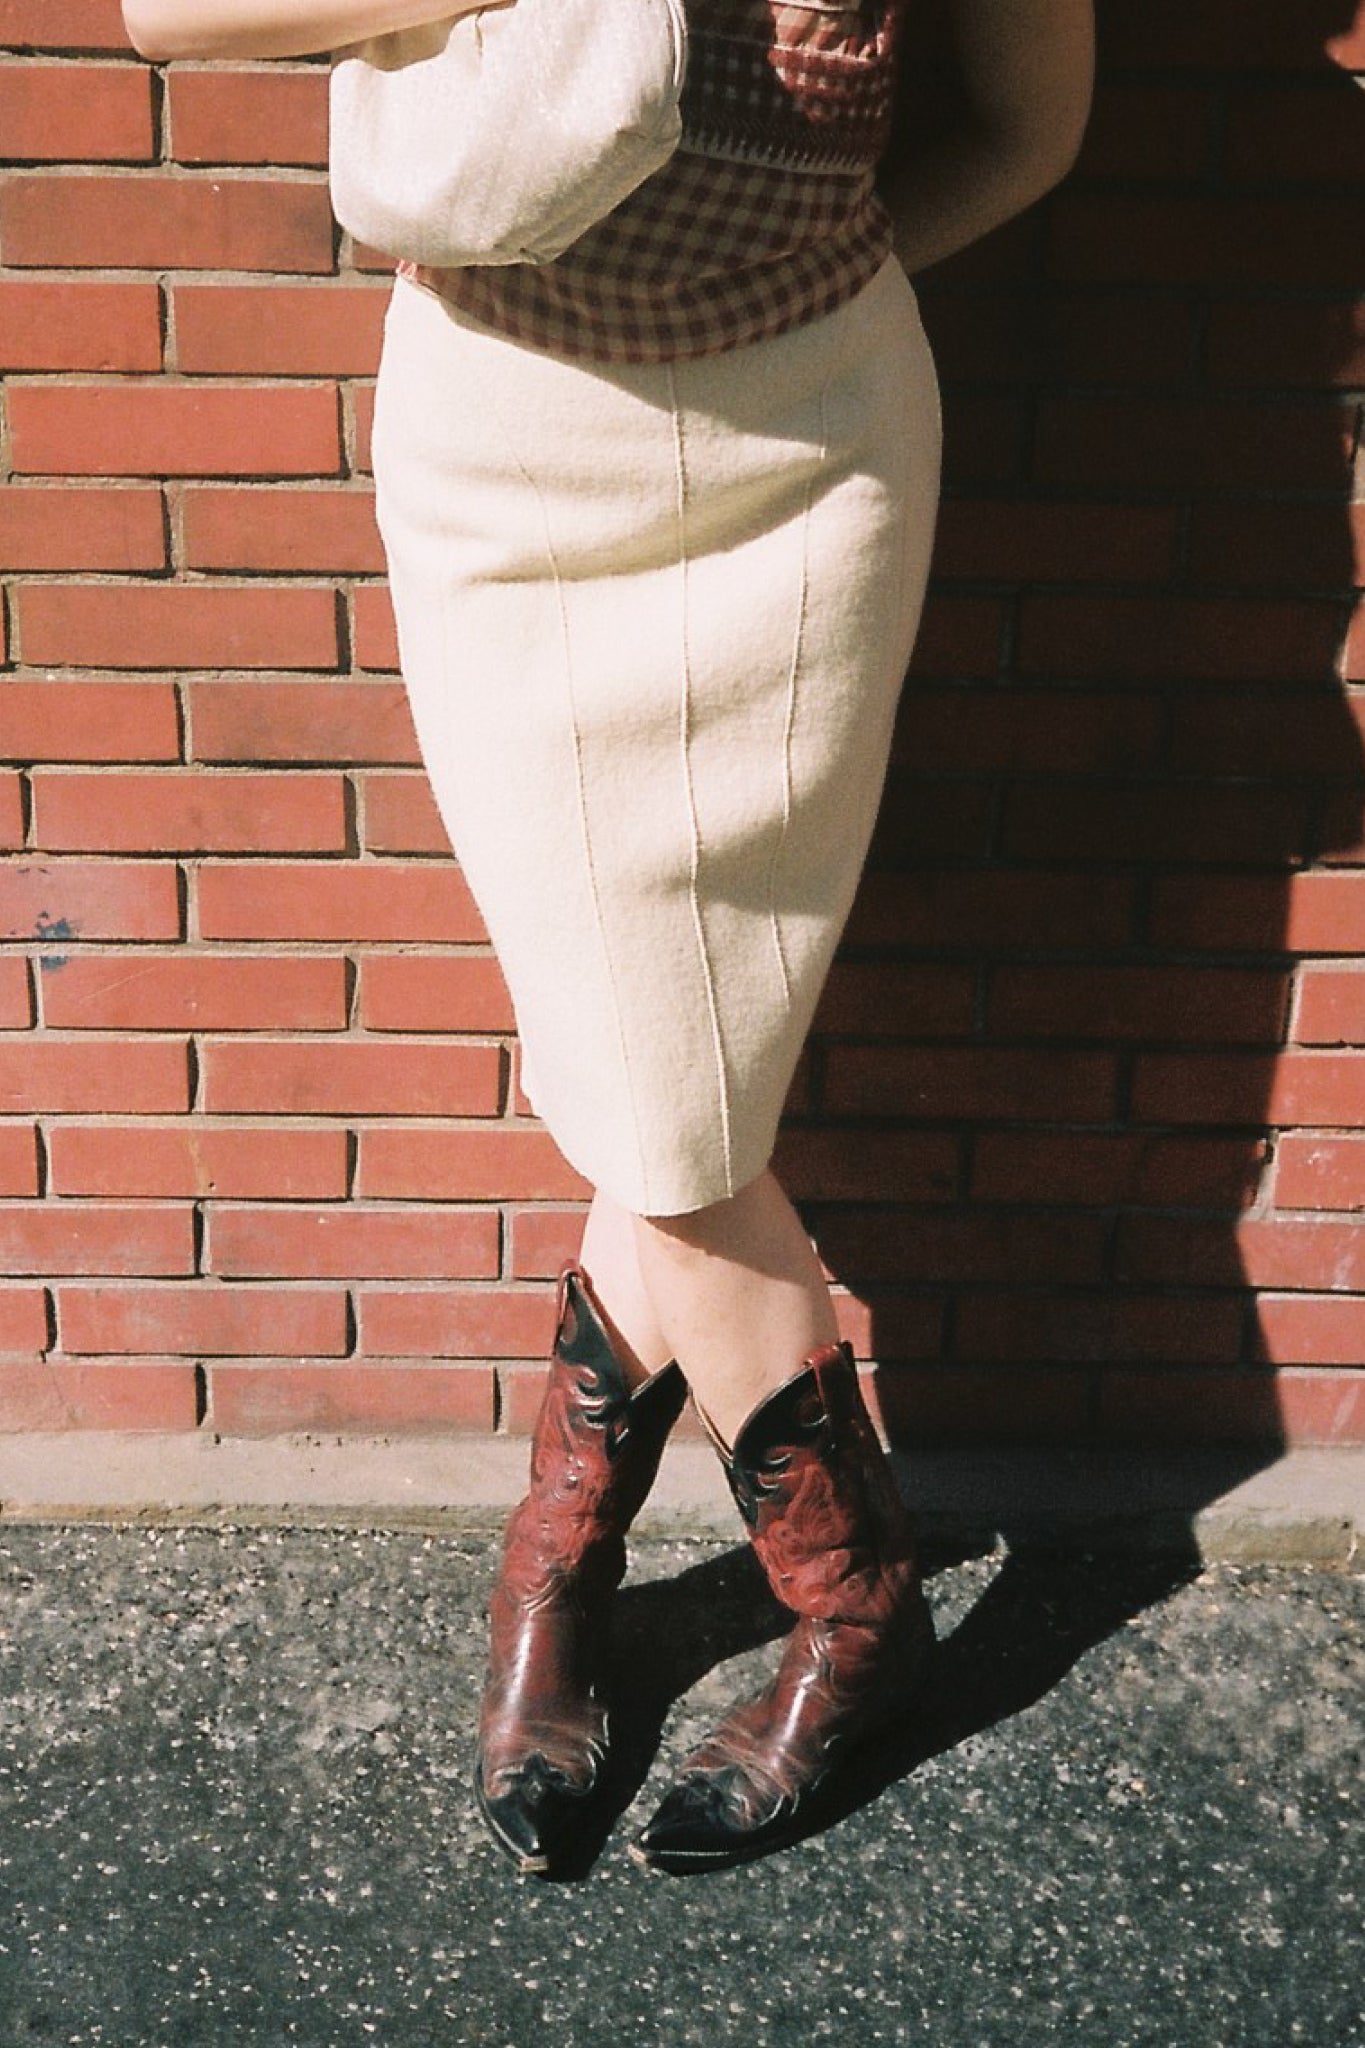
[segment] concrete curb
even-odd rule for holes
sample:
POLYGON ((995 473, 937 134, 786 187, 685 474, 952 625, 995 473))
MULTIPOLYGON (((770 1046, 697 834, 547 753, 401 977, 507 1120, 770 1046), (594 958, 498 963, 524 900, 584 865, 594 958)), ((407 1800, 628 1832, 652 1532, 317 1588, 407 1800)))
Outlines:
MULTIPOLYGON (((322 1438, 310 1435, 254 1439, 174 1434, 79 1432, 0 1437, 0 1521, 358 1525, 486 1534, 495 1531, 526 1483, 527 1443, 511 1438, 322 1438)), ((1141 1551, 1182 1549, 1208 1562, 1274 1562, 1365 1569, 1365 1450, 1303 1449, 1288 1454, 1005 1450, 896 1456, 897 1474, 929 1543, 980 1549, 1031 1541, 1141 1551)), ((651 1501, 638 1526, 642 1536, 738 1537, 738 1525, 716 1458, 704 1443, 671 1444, 651 1501)))

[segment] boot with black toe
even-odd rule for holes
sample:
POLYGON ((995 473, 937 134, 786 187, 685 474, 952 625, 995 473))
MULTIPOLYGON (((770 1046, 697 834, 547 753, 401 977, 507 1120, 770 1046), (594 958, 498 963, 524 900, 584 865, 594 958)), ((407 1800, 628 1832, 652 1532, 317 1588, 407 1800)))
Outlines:
POLYGON ((679 1874, 719 1869, 757 1857, 792 1841, 807 1825, 812 1802, 840 1760, 905 1726, 923 1690, 935 1637, 917 1566, 911 1523, 863 1402, 851 1351, 842 1343, 813 1353, 799 1373, 754 1409, 725 1459, 727 1477, 772 1590, 797 1616, 773 1680, 758 1696, 737 1707, 692 1756, 629 1852, 645 1868, 679 1874))
POLYGON ((625 1535, 653 1483, 666 1439, 683 1406, 687 1387, 676 1364, 670 1364, 631 1391, 585 1272, 572 1266, 561 1276, 558 1326, 544 1399, 533 1437, 530 1490, 508 1523, 499 1576, 491 1597, 489 1658, 474 1771, 476 1803, 499 1845, 523 1873, 547 1875, 575 1840, 600 1781, 609 1739, 600 1665, 609 1607, 626 1565, 625 1535))

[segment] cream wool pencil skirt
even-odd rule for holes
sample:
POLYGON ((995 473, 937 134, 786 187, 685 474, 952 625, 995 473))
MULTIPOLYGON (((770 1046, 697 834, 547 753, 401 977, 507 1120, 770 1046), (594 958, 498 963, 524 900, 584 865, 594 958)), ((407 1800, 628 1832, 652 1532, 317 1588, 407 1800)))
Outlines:
POLYGON ((466 318, 425 287, 400 279, 389 310, 376 405, 374 466, 404 673, 434 795, 512 991, 527 1091, 569 1161, 612 1198, 638 1214, 680 1214, 732 1195, 766 1167, 791 1077, 860 875, 884 779, 895 709, 921 608, 938 493, 937 381, 909 283, 893 262, 843 309, 774 339, 711 357, 647 366, 568 361, 515 345, 466 318))

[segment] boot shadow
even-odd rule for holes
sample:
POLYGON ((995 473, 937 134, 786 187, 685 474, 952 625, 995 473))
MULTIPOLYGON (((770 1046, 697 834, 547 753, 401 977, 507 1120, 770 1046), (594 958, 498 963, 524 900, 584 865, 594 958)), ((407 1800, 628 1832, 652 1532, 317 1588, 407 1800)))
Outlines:
MULTIPOLYGON (((810 1804, 795 1841, 803 1841, 837 1826, 913 1775, 924 1763, 1036 1704, 1064 1679, 1082 1657, 1145 1609, 1171 1596, 1198 1574, 1202 1563, 1195 1545, 1138 1555, 1025 1542, 1010 1551, 987 1588, 938 1646, 924 1692, 903 1729, 893 1729, 865 1752, 843 1758, 810 1804)), ((554 1872, 560 1882, 586 1878, 650 1773, 672 1709, 710 1670, 786 1635, 793 1619, 771 1594, 749 1550, 742 1546, 688 1568, 675 1578, 626 1587, 617 1599, 608 1656, 613 1746, 597 1803, 576 1848, 554 1872)), ((979 1553, 979 1546, 946 1543, 925 1548, 926 1579, 979 1553)))

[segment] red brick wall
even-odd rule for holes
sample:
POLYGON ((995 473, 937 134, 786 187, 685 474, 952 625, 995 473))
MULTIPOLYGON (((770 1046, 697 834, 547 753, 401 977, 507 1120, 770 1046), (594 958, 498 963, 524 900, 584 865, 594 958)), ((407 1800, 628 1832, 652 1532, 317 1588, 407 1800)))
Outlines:
MULTIPOLYGON (((925 1440, 1361 1439, 1365 1425, 1365 631, 1347 632, 1365 533, 1351 490, 1365 358, 1360 319, 1365 36, 1344 0, 1102 0, 1103 85, 1082 165, 1055 199, 924 282, 945 387, 949 479, 935 581, 873 864, 796 1093, 782 1159, 822 1241, 893 1431, 925 1440)), ((0 0, 0 367, 5 371, 0 519, 6 636, 0 705, 0 1427, 524 1428, 547 1329, 547 1278, 574 1244, 582 1189, 518 1102, 506 996, 434 816, 402 699, 365 473, 368 404, 386 285, 382 267, 334 235, 322 175, 326 83, 318 66, 148 69, 129 55, 114 0, 0 0)))

